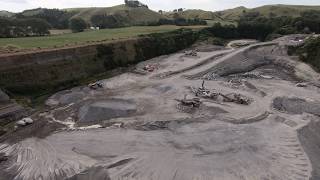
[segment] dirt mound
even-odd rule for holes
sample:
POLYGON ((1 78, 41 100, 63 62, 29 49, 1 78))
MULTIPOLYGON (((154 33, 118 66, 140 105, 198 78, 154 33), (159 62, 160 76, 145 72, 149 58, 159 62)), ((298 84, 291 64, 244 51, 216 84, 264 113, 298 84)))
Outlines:
POLYGON ((54 122, 51 122, 43 120, 39 120, 34 123, 35 124, 30 125, 26 128, 23 128, 19 129, 13 133, 9 133, 5 135, 0 138, 0 142, 4 142, 4 141, 12 143, 16 143, 24 139, 33 137, 44 138, 46 137, 58 129, 59 129, 65 126, 62 125, 54 122))
POLYGON ((313 101, 311 102, 307 101, 303 99, 297 98, 282 97, 278 97, 273 100, 273 107, 277 110, 284 112, 286 112, 292 114, 297 114, 308 113, 320 116, 320 102, 313 101))
POLYGON ((103 180, 111 180, 108 174, 108 169, 103 167, 91 167, 93 168, 89 168, 89 169, 82 172, 73 176, 73 177, 66 179, 69 180, 92 180, 96 179, 103 180))
POLYGON ((85 105, 84 106, 80 108, 78 116, 79 120, 80 123, 99 122, 99 121, 108 120, 114 118, 125 117, 129 116, 133 114, 137 111, 137 106, 134 102, 129 100, 115 99, 110 99, 112 100, 108 100, 100 101, 85 105))
POLYGON ((268 56, 267 52, 263 52, 259 49, 263 49, 265 45, 266 46, 274 46, 274 44, 267 44, 262 46, 262 45, 258 46, 253 45, 243 49, 238 50, 232 54, 229 55, 224 57, 223 61, 220 62, 216 64, 212 67, 204 71, 188 76, 189 79, 195 79, 199 78, 212 79, 212 77, 221 76, 226 76, 239 73, 243 73, 254 70, 255 69, 262 66, 271 64, 272 62, 272 58, 268 56))
POLYGON ((302 145, 304 149, 308 155, 311 162, 313 166, 312 177, 310 180, 319 180, 320 178, 320 163, 319 165, 320 159, 320 153, 319 155, 320 149, 320 123, 319 121, 317 121, 312 122, 308 125, 298 131, 298 136, 302 145))

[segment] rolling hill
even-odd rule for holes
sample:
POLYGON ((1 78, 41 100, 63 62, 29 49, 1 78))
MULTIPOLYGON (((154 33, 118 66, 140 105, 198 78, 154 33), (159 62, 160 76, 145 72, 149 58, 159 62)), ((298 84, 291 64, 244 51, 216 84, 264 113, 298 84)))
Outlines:
POLYGON ((284 16, 299 17, 301 12, 309 10, 320 10, 320 6, 308 6, 290 5, 267 5, 265 6, 264 6, 252 9, 251 11, 256 11, 265 16, 269 16, 272 13, 277 16, 284 16))
POLYGON ((221 11, 214 12, 194 9, 187 10, 180 12, 169 12, 165 13, 165 16, 171 18, 177 15, 180 17, 188 19, 192 19, 197 18, 206 20, 223 21, 223 20, 228 21, 235 21, 239 19, 244 13, 254 12, 258 12, 262 15, 269 17, 270 15, 275 16, 284 16, 299 17, 302 11, 303 12, 309 10, 320 10, 320 6, 313 6, 291 5, 287 5, 277 4, 275 5, 267 5, 255 8, 247 8, 243 6, 238 7, 221 11))
POLYGON ((151 22, 156 22, 160 19, 165 17, 160 14, 149 9, 144 7, 129 7, 125 5, 120 5, 116 6, 103 8, 82 8, 64 9, 68 12, 74 14, 72 17, 73 18, 79 17, 83 18, 86 22, 90 23, 91 17, 95 15, 116 15, 120 16, 123 21, 125 21, 124 24, 132 25, 151 22))
POLYGON ((189 19, 195 19, 212 20, 222 20, 222 18, 215 13, 210 11, 206 11, 198 9, 190 9, 180 12, 171 12, 165 13, 165 16, 169 18, 172 18, 177 15, 182 18, 189 19))
POLYGON ((239 18, 242 14, 248 10, 248 8, 241 6, 240 7, 232 8, 234 9, 229 9, 222 11, 220 11, 216 12, 218 16, 220 16, 222 19, 227 20, 235 20, 239 19, 239 18))
POLYGON ((307 11, 310 10, 320 10, 320 6, 312 6, 292 5, 286 5, 278 4, 276 5, 267 5, 255 8, 249 9, 243 6, 235 8, 217 12, 217 14, 226 20, 235 20, 239 19, 239 17, 245 13, 252 12, 258 12, 262 15, 269 17, 270 15, 275 16, 284 16, 299 17, 301 12, 307 11))
MULTIPOLYGON (((111 7, 103 7, 81 8, 75 8, 58 10, 60 11, 60 13, 64 13, 63 17, 74 18, 81 18, 85 20, 89 24, 91 24, 91 18, 96 15, 116 15, 118 19, 122 20, 122 24, 129 26, 131 25, 144 24, 152 22, 158 22, 158 20, 165 17, 160 14, 149 9, 144 7, 131 7, 124 5, 119 5, 111 7)), ((40 8, 36 8, 38 9, 26 10, 19 14, 28 17, 37 17, 46 16, 46 13, 48 13, 48 9, 40 8)))
MULTIPOLYGON (((278 4, 276 5, 267 5, 255 8, 250 9, 242 6, 236 8, 220 11, 214 12, 197 9, 191 9, 180 12, 165 12, 164 14, 160 14, 147 8, 143 7, 130 7, 123 4, 111 7, 103 7, 81 8, 75 8, 58 10, 54 10, 39 8, 37 9, 27 10, 18 14, 28 17, 45 17, 52 12, 58 15, 52 18, 59 19, 63 19, 55 22, 50 16, 47 20, 51 20, 58 24, 62 22, 66 23, 68 19, 73 18, 79 17, 84 19, 88 24, 91 24, 91 18, 96 15, 114 15, 118 21, 125 26, 140 25, 146 25, 150 23, 156 22, 160 19, 168 18, 179 17, 187 19, 196 19, 196 18, 210 21, 215 22, 233 22, 239 19, 244 13, 253 12, 258 12, 262 15, 269 17, 270 15, 275 16, 287 16, 296 17, 300 16, 301 12, 309 10, 320 10, 320 6, 285 5, 278 4)), ((7 11, 0 11, 0 17, 14 17, 16 13, 12 13, 7 11)), ((51 22, 48 23, 52 24, 51 22)))
POLYGON ((14 13, 13 13, 6 11, 0 11, 0 17, 10 17, 14 16, 14 13))

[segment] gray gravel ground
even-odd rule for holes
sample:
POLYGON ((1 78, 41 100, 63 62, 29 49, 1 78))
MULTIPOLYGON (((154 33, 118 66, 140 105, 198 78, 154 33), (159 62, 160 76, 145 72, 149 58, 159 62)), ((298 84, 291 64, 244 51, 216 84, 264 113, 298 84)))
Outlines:
POLYGON ((298 180, 319 179, 320 169, 319 143, 320 139, 319 122, 319 88, 313 86, 319 79, 319 74, 315 72, 307 65, 293 60, 285 54, 285 48, 295 36, 290 36, 273 42, 255 43, 241 48, 233 49, 231 45, 226 49, 208 47, 198 53, 198 57, 186 57, 182 52, 150 60, 137 65, 137 69, 142 69, 145 65, 157 63, 158 67, 152 72, 138 73, 127 73, 101 81, 103 88, 94 90, 84 87, 79 87, 53 95, 47 102, 48 109, 31 117, 36 121, 34 126, 19 129, 0 144, 0 152, 9 158, 0 164, 0 175, 8 179, 25 180, 37 179, 54 180, 67 179, 76 180, 80 179, 133 180, 202 180, 206 179, 225 180, 298 180), (245 105, 200 97, 201 106, 188 112, 181 110, 181 106, 175 99, 191 99, 195 97, 188 87, 201 87, 202 78, 215 74, 221 75, 206 82, 204 87, 212 92, 225 94, 236 93, 252 99, 251 104, 245 105), (307 87, 296 87, 297 81, 311 82, 307 87), (45 122, 42 127, 36 126, 40 122, 45 122), (171 76, 161 76, 170 72, 171 76), (281 73, 281 68, 288 71, 281 73))

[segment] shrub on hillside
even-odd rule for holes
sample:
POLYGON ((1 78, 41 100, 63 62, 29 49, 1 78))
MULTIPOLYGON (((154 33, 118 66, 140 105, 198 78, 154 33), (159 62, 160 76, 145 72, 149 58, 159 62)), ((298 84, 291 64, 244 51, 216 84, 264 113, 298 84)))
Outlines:
POLYGON ((292 54, 294 54, 299 56, 300 60, 301 60, 311 65, 319 72, 320 72, 320 37, 316 38, 314 38, 307 40, 307 41, 303 46, 295 48, 290 48, 288 54, 294 55, 292 54))
POLYGON ((109 15, 104 14, 100 15, 95 15, 91 17, 91 22, 93 26, 98 27, 102 29, 109 28, 117 28, 124 27, 127 25, 124 23, 128 21, 126 20, 125 20, 123 16, 117 14, 109 15))
POLYGON ((237 28, 238 30, 238 32, 241 38, 246 38, 257 39, 262 41, 266 40, 266 37, 273 32, 274 32, 274 28, 271 26, 265 23, 260 23, 252 22, 250 23, 240 23, 237 28))
POLYGON ((83 32, 87 27, 87 25, 85 21, 81 18, 73 18, 75 19, 71 19, 70 22, 69 26, 73 33, 74 32, 83 32))
POLYGON ((213 26, 207 29, 208 31, 208 32, 217 37, 228 39, 238 38, 239 36, 238 30, 236 26, 232 25, 226 25, 224 26, 220 24, 222 23, 215 23, 213 26))

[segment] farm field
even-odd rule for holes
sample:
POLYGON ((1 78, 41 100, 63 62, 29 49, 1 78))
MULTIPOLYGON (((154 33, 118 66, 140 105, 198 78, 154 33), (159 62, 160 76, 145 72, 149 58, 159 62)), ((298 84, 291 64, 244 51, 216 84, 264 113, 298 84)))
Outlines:
POLYGON ((160 33, 174 30, 182 28, 188 28, 197 29, 207 27, 205 26, 188 26, 188 27, 169 25, 162 26, 138 26, 121 28, 109 29, 105 29, 97 31, 87 31, 79 33, 75 33, 56 35, 41 37, 34 37, 12 38, 0 38, 0 47, 5 48, 10 47, 26 49, 35 48, 47 48, 62 47, 66 45, 76 45, 88 43, 96 41, 100 41, 104 40, 105 41, 123 39, 135 37, 146 34, 155 33, 160 33))

